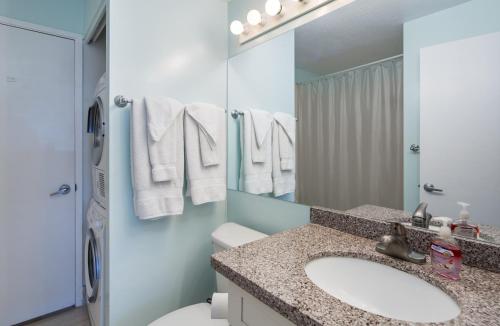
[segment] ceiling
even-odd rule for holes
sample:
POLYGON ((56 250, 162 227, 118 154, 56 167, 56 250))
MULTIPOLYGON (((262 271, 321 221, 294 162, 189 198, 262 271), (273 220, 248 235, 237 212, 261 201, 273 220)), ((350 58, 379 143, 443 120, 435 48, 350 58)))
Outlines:
POLYGON ((469 0, 357 0, 350 4, 300 27, 295 30, 295 44, 296 68, 303 69, 315 74, 322 75, 339 71, 403 53, 403 23, 468 1, 469 0))

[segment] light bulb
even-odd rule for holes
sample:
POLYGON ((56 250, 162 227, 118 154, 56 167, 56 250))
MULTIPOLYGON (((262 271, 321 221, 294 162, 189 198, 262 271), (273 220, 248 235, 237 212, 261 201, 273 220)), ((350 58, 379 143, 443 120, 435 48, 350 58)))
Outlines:
POLYGON ((235 20, 231 22, 230 27, 230 31, 235 35, 239 35, 244 32, 244 27, 242 23, 238 20, 235 20))
POLYGON ((259 24, 262 23, 262 17, 259 11, 254 9, 252 10, 250 10, 247 15, 247 20, 250 25, 254 26, 259 24))
POLYGON ((265 9, 266 13, 270 16, 275 16, 281 13, 282 9, 282 6, 280 0, 267 0, 266 4, 265 5, 265 9))

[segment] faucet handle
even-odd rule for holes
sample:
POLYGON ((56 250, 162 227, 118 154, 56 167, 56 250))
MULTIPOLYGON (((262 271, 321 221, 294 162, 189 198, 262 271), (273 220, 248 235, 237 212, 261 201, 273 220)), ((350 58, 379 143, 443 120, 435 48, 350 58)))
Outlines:
POLYGON ((406 238, 407 234, 406 228, 399 222, 391 222, 391 234, 396 236, 400 236, 404 238, 406 238))
POLYGON ((380 253, 395 257, 415 263, 424 264, 426 261, 425 255, 416 252, 410 249, 407 237, 407 231, 405 227, 399 222, 391 222, 391 235, 386 235, 382 237, 382 241, 377 244, 375 249, 380 253))

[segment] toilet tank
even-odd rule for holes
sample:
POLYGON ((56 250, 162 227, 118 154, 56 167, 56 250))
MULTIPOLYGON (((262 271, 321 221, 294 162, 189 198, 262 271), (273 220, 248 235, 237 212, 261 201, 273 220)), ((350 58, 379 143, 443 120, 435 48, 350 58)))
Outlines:
MULTIPOLYGON (((212 239, 213 249, 215 253, 221 251, 239 246, 257 240, 267 237, 267 235, 263 233, 254 230, 235 223, 225 223, 218 227, 212 234, 212 239)), ((216 272, 217 292, 228 293, 228 286, 227 284, 228 280, 223 276, 216 272)))
POLYGON ((267 237, 267 235, 265 234, 246 227, 235 223, 225 223, 218 227, 212 234, 212 241, 214 252, 218 252, 224 250, 232 248, 257 240, 267 237))

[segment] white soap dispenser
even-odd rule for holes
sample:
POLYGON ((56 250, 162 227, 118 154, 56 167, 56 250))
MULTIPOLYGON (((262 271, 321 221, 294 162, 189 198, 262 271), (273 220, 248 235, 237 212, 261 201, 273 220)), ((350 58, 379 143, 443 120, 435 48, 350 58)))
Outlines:
POLYGON ((469 223, 470 215, 468 208, 470 204, 463 202, 457 202, 457 204, 461 206, 461 208, 458 219, 453 223, 451 225, 452 234, 469 238, 478 238, 480 230, 478 226, 469 223))

